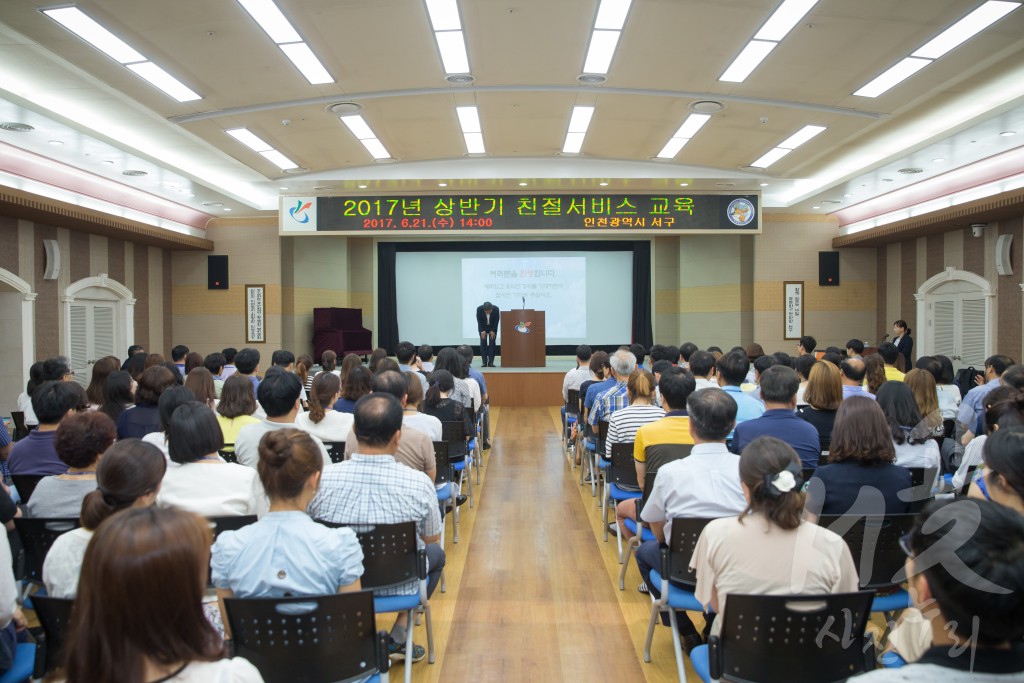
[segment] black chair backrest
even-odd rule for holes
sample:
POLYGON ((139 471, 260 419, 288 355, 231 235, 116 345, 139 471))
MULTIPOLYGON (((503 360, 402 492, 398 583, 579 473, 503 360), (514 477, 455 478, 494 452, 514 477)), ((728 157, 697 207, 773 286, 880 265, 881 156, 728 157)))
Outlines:
POLYGON ((345 460, 345 448, 346 444, 343 442, 330 442, 324 441, 323 443, 328 453, 331 463, 337 464, 345 460))
POLYGON ((29 426, 25 424, 24 413, 23 411, 12 411, 11 417, 15 427, 15 432, 12 438, 16 441, 26 437, 35 427, 35 425, 29 426))
POLYGON ((687 457, 691 452, 693 448, 693 444, 683 444, 668 443, 664 444, 656 444, 645 448, 645 478, 657 472, 661 467, 670 462, 687 457))
POLYGON ((56 539, 62 534, 79 527, 80 523, 78 518, 15 518, 14 523, 25 552, 25 579, 37 583, 42 583, 42 569, 46 555, 56 539))
POLYGON ((605 452, 605 444, 609 426, 609 422, 603 419, 598 421, 598 430, 597 451, 598 453, 603 455, 605 452))
POLYGON ((727 674, 728 680, 762 683, 827 683, 844 680, 867 670, 868 657, 864 652, 864 631, 869 617, 873 593, 866 591, 854 593, 815 595, 759 595, 729 594, 725 605, 721 635, 712 637, 709 655, 712 660, 711 674, 727 674))
POLYGON ((637 490, 639 489, 634 458, 634 442, 611 444, 611 461, 608 474, 610 482, 622 488, 637 490))
POLYGON ((938 467, 907 467, 911 474, 912 488, 899 493, 899 499, 910 503, 909 510, 913 512, 920 512, 934 497, 933 488, 938 472, 938 467))
POLYGON ((417 535, 415 522, 410 521, 393 524, 361 525, 349 525, 356 533, 364 555, 363 564, 364 571, 361 581, 363 590, 372 590, 405 584, 426 577, 425 552, 418 551, 416 539, 417 535))
POLYGON ((566 412, 567 415, 579 415, 578 411, 580 403, 579 389, 567 389, 566 412))
POLYGON ((206 517, 212 532, 212 541, 216 541, 218 536, 225 531, 236 531, 257 521, 256 515, 242 515, 240 516, 228 516, 206 517))
POLYGON ((232 635, 233 655, 246 658, 258 669, 266 683, 322 683, 360 678, 388 670, 387 633, 376 631, 373 596, 369 590, 351 593, 293 598, 225 598, 224 603, 232 635))
POLYGON ((667 551, 668 555, 668 579, 689 586, 696 586, 696 572, 690 569, 689 565, 698 540, 705 527, 711 522, 714 518, 683 518, 677 517, 672 520, 671 534, 667 551))
POLYGON ((433 441, 433 446, 435 458, 435 485, 442 485, 448 483, 452 478, 450 470, 451 466, 449 454, 449 446, 448 442, 442 441, 433 441))
POLYGON ((449 443, 449 456, 454 460, 460 460, 468 454, 467 439, 465 428, 465 423, 462 421, 442 421, 442 440, 449 443))
POLYGON ((44 475, 11 475, 12 481, 19 494, 22 506, 27 504, 34 490, 44 475))
POLYGON ((814 474, 817 468, 810 468, 806 467, 801 469, 801 477, 805 485, 811 478, 814 474))
POLYGON ((889 588, 899 584, 894 578, 903 571, 906 557, 899 544, 900 537, 912 529, 916 515, 911 513, 888 515, 820 515, 818 525, 827 528, 843 537, 858 568, 861 588, 872 591, 889 588))
POLYGON ((36 594, 31 597, 33 607, 43 632, 43 639, 37 639, 36 659, 34 677, 39 679, 63 665, 64 645, 70 622, 73 600, 36 594))
POLYGON ((967 468, 963 484, 960 488, 957 493, 958 496, 967 496, 970 486, 974 479, 974 474, 977 469, 977 465, 972 465, 967 468))
POLYGON ((234 444, 225 444, 224 448, 220 449, 218 452, 221 458, 230 463, 237 463, 237 455, 234 450, 234 444))

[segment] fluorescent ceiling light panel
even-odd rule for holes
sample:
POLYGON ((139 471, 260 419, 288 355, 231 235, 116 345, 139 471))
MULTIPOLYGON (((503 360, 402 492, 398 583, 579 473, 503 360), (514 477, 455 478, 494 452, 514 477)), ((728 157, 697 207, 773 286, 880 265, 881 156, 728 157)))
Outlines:
POLYGON ((349 129, 358 140, 375 138, 375 135, 361 115, 340 116, 340 119, 349 129))
POLYGON ((712 116, 704 114, 690 114, 680 127, 673 137, 688 139, 693 137, 696 133, 712 116))
POLYGON ((302 39, 291 24, 272 0, 238 0, 241 5, 276 44, 300 42, 302 39))
POLYGON ((791 152, 791 149, 785 149, 780 147, 776 147, 751 164, 751 166, 762 168, 767 168, 791 152))
POLYGON ((791 150, 800 146, 827 129, 825 126, 807 125, 797 132, 779 144, 778 147, 791 150))
POLYGON ((595 29, 608 30, 621 30, 625 23, 632 0, 601 0, 598 11, 594 27, 595 29))
POLYGON ((257 152, 269 151, 273 149, 272 146, 245 128, 228 129, 225 132, 233 137, 244 145, 257 152))
POLYGON ((569 132, 566 136, 563 146, 562 153, 565 154, 578 154, 580 151, 585 138, 585 133, 579 133, 569 132))
POLYGON ((990 0, 979 7, 962 19, 951 26, 912 54, 913 57, 936 59, 951 51, 1020 6, 1020 2, 1010 2, 998 0, 990 0))
POLYGON ((586 134, 595 109, 593 106, 574 106, 570 120, 568 130, 569 133, 577 133, 586 134))
POLYGON ((392 157, 380 141, 376 138, 371 138, 369 139, 361 139, 360 142, 364 146, 374 159, 384 159, 392 157))
POLYGON ((477 106, 461 106, 456 108, 461 128, 464 134, 473 133, 482 133, 477 106))
POLYGON ((590 74, 606 74, 610 66, 620 34, 620 31, 600 30, 594 30, 592 36, 586 57, 583 72, 590 74))
POLYGON ((298 167, 298 164, 294 163, 280 152, 273 149, 261 151, 260 154, 283 170, 286 169, 298 167))
POLYGON ((749 75, 772 50, 776 47, 778 43, 755 40, 751 40, 744 48, 719 79, 720 81, 735 82, 743 82, 749 75))
POLYGON ((674 158, 683 147, 689 142, 689 138, 672 137, 657 155, 658 158, 669 159, 674 158))
POLYGON ((457 0, 426 0, 426 4, 432 26, 434 31, 443 31, 458 30, 462 29, 459 14, 457 0))
POLYGON ((773 13, 754 37, 756 40, 781 41, 819 0, 784 0, 780 6, 773 13))
POLYGON ((79 37, 122 64, 145 61, 145 57, 74 6, 42 10, 43 13, 79 37))
POLYGON ((179 102, 186 102, 201 99, 199 95, 157 65, 151 62, 142 62, 128 65, 126 67, 148 82, 179 102))
POLYGON ((478 132, 466 132, 464 136, 467 152, 471 154, 482 154, 486 152, 482 134, 478 132))
POLYGON ((303 75, 311 85, 322 84, 335 82, 333 78, 328 72, 306 43, 299 43, 278 45, 289 59, 303 75))
POLYGON ((922 59, 913 57, 907 57, 852 94, 859 96, 872 98, 877 97, 914 74, 931 63, 931 60, 922 59))
POLYGON ((446 74, 454 74, 469 73, 470 69, 462 30, 449 31, 436 32, 435 36, 446 74))

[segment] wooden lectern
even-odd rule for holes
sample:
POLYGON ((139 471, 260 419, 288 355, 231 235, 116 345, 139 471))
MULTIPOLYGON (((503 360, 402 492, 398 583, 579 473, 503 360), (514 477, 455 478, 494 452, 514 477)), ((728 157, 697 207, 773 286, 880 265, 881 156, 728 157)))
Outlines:
POLYGON ((545 312, 533 309, 513 309, 502 312, 500 322, 500 358, 502 367, 544 367, 546 363, 545 343, 546 345, 545 312))

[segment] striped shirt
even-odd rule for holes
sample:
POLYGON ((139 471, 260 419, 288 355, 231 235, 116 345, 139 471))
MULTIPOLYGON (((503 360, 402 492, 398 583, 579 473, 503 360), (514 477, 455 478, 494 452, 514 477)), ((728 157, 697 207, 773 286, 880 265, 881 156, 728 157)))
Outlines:
MULTIPOLYGON (((411 521, 417 522, 417 547, 425 547, 422 537, 440 535, 442 524, 435 487, 428 476, 396 462, 391 455, 362 455, 355 452, 350 459, 324 468, 320 488, 308 510, 311 518, 344 524, 392 524, 411 521)), ((379 596, 412 594, 419 590, 417 580, 404 585, 374 591, 379 596)))
POLYGON ((609 426, 606 441, 606 455, 611 458, 611 445, 617 443, 626 443, 634 441, 637 430, 641 427, 664 417, 665 413, 663 409, 654 405, 630 405, 614 413, 609 421, 609 426))

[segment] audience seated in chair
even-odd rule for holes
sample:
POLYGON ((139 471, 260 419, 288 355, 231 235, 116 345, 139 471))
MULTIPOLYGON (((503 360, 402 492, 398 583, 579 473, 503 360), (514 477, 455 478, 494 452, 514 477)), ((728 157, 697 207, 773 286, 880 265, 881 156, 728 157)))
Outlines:
POLYGON ((993 355, 986 359, 984 365, 984 377, 985 383, 970 389, 963 397, 957 416, 958 433, 963 433, 962 442, 965 445, 977 434, 984 410, 982 401, 986 394, 1000 385, 1003 373, 1015 363, 1012 359, 1003 355, 993 355))
POLYGON ((334 372, 321 372, 313 380, 312 387, 308 394, 309 408, 308 412, 299 412, 295 418, 295 423, 298 428, 326 442, 343 443, 350 433, 353 420, 352 414, 338 412, 333 408, 341 394, 341 380, 334 372))
POLYGON ((909 498, 899 496, 899 492, 909 490, 912 484, 910 470, 895 464, 895 450, 885 417, 875 401, 864 397, 856 396, 843 401, 837 413, 832 437, 829 464, 818 467, 808 483, 805 517, 812 521, 820 514, 888 515, 910 512, 909 498))
MULTIPOLYGON (((238 463, 255 469, 259 461, 258 445, 263 435, 272 430, 284 428, 297 428, 296 418, 301 409, 300 403, 301 383, 296 375, 277 367, 272 367, 266 373, 257 390, 257 399, 268 416, 262 421, 242 427, 235 442, 235 451, 238 463)), ((320 439, 314 436, 314 441, 319 444, 325 461, 330 458, 320 439)))
POLYGON ((609 361, 615 383, 597 396, 595 401, 587 416, 587 422, 591 428, 591 435, 598 435, 598 423, 603 420, 608 422, 616 411, 626 408, 629 404, 629 397, 627 389, 627 381, 637 366, 636 357, 626 349, 620 349, 611 355, 609 361))
MULTIPOLYGON (((1024 516, 1019 502, 1024 489, 1018 466, 1015 477, 1017 508, 1013 509, 990 500, 971 499, 933 502, 925 509, 904 545, 909 590, 918 609, 917 630, 925 635, 924 646, 907 659, 913 663, 898 669, 883 669, 852 679, 857 682, 936 681, 948 682, 1020 680, 1024 671, 1024 621, 1019 617, 1024 610, 1024 516)), ((897 647, 908 642, 897 627, 892 640, 897 647)), ((1000 487, 1011 482, 1000 473, 993 477, 1000 487)), ((1024 434, 1018 431, 1015 447, 1024 446, 1024 434)))
POLYGON ((765 410, 762 416, 737 425, 730 448, 733 453, 739 454, 751 442, 759 436, 774 436, 791 445, 800 457, 803 467, 816 467, 821 451, 818 430, 808 422, 801 419, 795 414, 797 389, 799 385, 799 378, 796 372, 788 367, 777 365, 767 369, 760 377, 760 391, 765 410))
MULTIPOLYGON (((177 465, 170 467, 164 477, 158 499, 160 506, 176 506, 204 516, 264 515, 268 507, 266 496, 255 469, 240 464, 226 463, 217 453, 224 445, 222 433, 215 417, 208 407, 197 402, 189 402, 177 408, 172 415, 168 433, 170 460, 177 465)), ((292 375, 296 385, 299 380, 292 375)))
POLYGON ((59 457, 54 446, 55 433, 64 418, 74 413, 79 403, 82 392, 81 387, 71 382, 52 380, 45 381, 36 388, 32 395, 33 408, 39 421, 38 427, 30 432, 28 436, 15 443, 11 449, 7 464, 12 475, 53 475, 64 474, 67 470, 67 466, 59 457))
POLYGON ((403 426, 423 432, 433 441, 442 441, 442 429, 441 420, 433 415, 429 415, 421 410, 424 398, 420 385, 413 373, 405 372, 404 374, 408 385, 405 403, 403 407, 403 426))
POLYGON ((645 425, 664 418, 666 410, 653 404, 655 383, 653 375, 648 371, 638 367, 630 374, 627 384, 628 406, 614 412, 610 419, 605 444, 605 457, 610 458, 612 444, 635 442, 637 430, 645 425))
POLYGON ((233 451, 241 429, 247 425, 258 424, 261 420, 253 415, 256 410, 256 401, 252 391, 251 382, 242 375, 232 375, 225 380, 221 392, 221 397, 216 409, 217 417, 227 448, 233 451))
POLYGON ((399 365, 399 370, 404 373, 409 372, 414 374, 421 385, 422 393, 425 393, 427 388, 427 381, 426 377, 418 363, 418 358, 416 348, 411 342, 403 341, 396 346, 396 359, 399 365))
POLYGON ((324 464, 319 448, 304 431, 286 428, 269 432, 261 439, 258 474, 270 501, 269 511, 261 520, 235 531, 225 531, 219 534, 212 550, 211 578, 222 597, 273 597, 319 595, 360 590, 363 554, 355 533, 349 528, 329 528, 313 521, 305 511, 317 493, 324 464))
POLYGON ((454 387, 454 378, 448 371, 439 369, 432 373, 428 390, 421 405, 421 409, 424 414, 434 417, 440 422, 446 422, 459 421, 463 422, 465 434, 471 437, 476 436, 476 427, 470 416, 470 411, 460 402, 451 397, 454 387))
POLYGON ((45 518, 74 518, 80 514, 83 499, 96 488, 96 468, 103 453, 111 446, 116 436, 116 427, 113 421, 103 413, 93 411, 72 414, 63 419, 55 433, 54 447, 59 457, 66 465, 66 473, 45 477, 38 483, 25 507, 26 516, 45 518))
POLYGON ((951 483, 953 490, 960 490, 967 481, 970 468, 978 469, 984 464, 983 455, 986 441, 995 431, 1024 424, 1024 395, 1011 387, 1001 386, 988 393, 983 401, 985 405, 985 433, 977 436, 968 443, 957 471, 952 476, 951 483))
POLYGON ((167 389, 179 383, 174 372, 161 365, 155 365, 145 369, 138 379, 138 385, 136 389, 134 406, 122 412, 117 421, 117 434, 119 439, 128 438, 142 438, 148 433, 160 431, 160 421, 158 403, 161 394, 167 389))
POLYGON ((59 598, 74 598, 77 592, 81 564, 90 540, 101 523, 115 513, 128 508, 147 507, 154 504, 167 468, 166 459, 158 449, 137 439, 126 439, 117 442, 105 451, 96 468, 95 482, 97 486, 85 498, 81 506, 80 527, 59 535, 47 554, 43 567, 43 580, 49 596, 59 598))
POLYGON ((867 390, 864 385, 867 368, 864 360, 858 356, 841 361, 840 368, 843 397, 844 400, 855 396, 862 396, 871 399, 875 399, 875 395, 867 390))
POLYGON ((97 411, 107 415, 116 423, 122 413, 133 405, 137 384, 127 371, 117 371, 110 374, 104 382, 104 401, 97 411))
MULTIPOLYGON (((656 540, 642 543, 636 553, 637 563, 649 591, 656 597, 660 597, 660 586, 650 583, 651 569, 661 567, 661 548, 671 533, 672 520, 676 518, 716 518, 736 515, 744 511, 745 503, 740 482, 740 458, 728 451, 724 443, 736 420, 736 402, 721 389, 707 389, 697 392, 692 390, 686 402, 689 433, 694 446, 687 457, 667 463, 659 469, 654 487, 641 514, 643 521, 649 523, 656 540)), ((677 623, 686 652, 701 643, 701 638, 692 622, 685 614, 678 614, 677 623)), ((668 615, 662 614, 663 624, 669 624, 668 615)), ((691 377, 685 373, 689 386, 693 386, 691 377)), ((709 604, 708 599, 702 599, 701 604, 709 604)))
POLYGON ((354 366, 342 377, 341 396, 334 405, 334 410, 339 412, 352 414, 356 403, 362 396, 370 392, 372 373, 360 364, 354 366))
POLYGON ((37 426, 39 422, 32 407, 31 396, 33 392, 43 381, 43 362, 40 361, 32 364, 29 369, 29 379, 26 384, 25 391, 20 393, 17 398, 18 410, 24 414, 24 421, 26 426, 33 427, 37 426))
POLYGON ((878 391, 877 402, 885 415, 889 425, 896 452, 896 464, 905 467, 941 468, 941 459, 938 446, 931 436, 931 429, 922 417, 919 411, 911 389, 903 382, 885 382, 878 391))
POLYGON ((804 395, 804 405, 798 407, 798 416, 814 426, 818 433, 820 451, 824 452, 829 450, 836 415, 843 398, 840 369, 831 362, 815 362, 809 373, 809 377, 804 395))
POLYGON ((83 562, 79 589, 66 644, 65 666, 61 680, 71 683, 102 681, 231 681, 235 683, 263 683, 259 672, 243 658, 226 659, 226 645, 203 614, 202 599, 210 553, 211 533, 207 520, 184 510, 149 507, 129 510, 114 515, 95 532, 83 562))
MULTIPOLYGON (((796 453, 789 445, 774 437, 762 436, 749 443, 739 457, 739 477, 747 506, 739 516, 718 519, 708 524, 697 543, 691 563, 697 574, 696 598, 718 615, 727 609, 728 593, 781 595, 794 594, 846 593, 859 591, 858 574, 848 547, 839 535, 801 519, 805 497, 801 490, 801 463, 796 453)), ((717 632, 717 625, 712 625, 711 633, 717 632)))
POLYGON ((189 388, 183 386, 173 386, 165 390, 160 396, 158 403, 158 408, 160 420, 160 431, 151 432, 142 437, 142 441, 152 444, 161 450, 170 463, 168 435, 171 417, 176 409, 182 405, 195 400, 195 396, 189 388))
POLYGON ((19 593, 13 573, 13 562, 10 544, 6 542, 0 542, 0 675, 9 671, 12 666, 18 642, 27 636, 28 621, 18 605, 17 600, 19 593))
MULTIPOLYGON (((414 521, 417 526, 419 547, 426 547, 428 563, 428 596, 432 594, 439 581, 445 560, 445 553, 438 545, 442 523, 435 488, 430 477, 398 463, 395 458, 402 435, 402 405, 392 394, 370 393, 357 403, 353 430, 358 444, 347 461, 325 467, 319 492, 308 508, 313 518, 335 523, 355 525, 387 524, 414 521)), ((405 653, 407 618, 402 612, 391 632, 390 646, 395 655, 410 656, 415 662, 425 656, 425 649, 417 644, 412 653, 405 653)), ((393 595, 419 593, 418 581, 413 580, 406 586, 385 590, 382 594, 393 595)))
POLYGON ((765 407, 759 400, 743 392, 741 386, 745 380, 751 364, 743 351, 732 351, 716 360, 716 372, 720 388, 730 395, 737 404, 737 411, 736 420, 737 424, 759 417, 764 413, 765 407))

